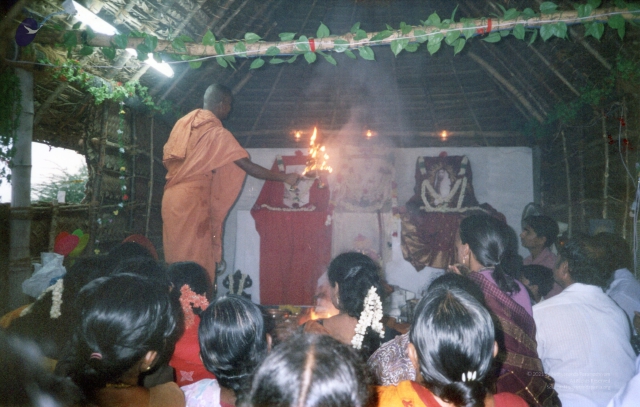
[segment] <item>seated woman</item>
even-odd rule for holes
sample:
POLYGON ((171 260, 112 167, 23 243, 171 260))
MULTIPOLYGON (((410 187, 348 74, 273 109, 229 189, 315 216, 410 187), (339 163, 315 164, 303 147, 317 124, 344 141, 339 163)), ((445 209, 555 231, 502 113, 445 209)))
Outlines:
POLYGON ((178 325, 167 285, 138 275, 124 273, 96 279, 81 290, 77 301, 78 323, 65 358, 66 374, 82 389, 87 404, 100 407, 125 406, 181 407, 185 405, 184 394, 173 381, 147 389, 141 385, 144 376, 152 371, 157 361, 172 353, 175 343, 172 339, 178 325))
POLYGON ((200 315, 209 305, 208 298, 212 290, 208 275, 205 269, 195 262, 180 262, 169 265, 167 270, 173 285, 172 295, 178 298, 184 317, 184 332, 176 344, 174 353, 169 363, 175 370, 175 379, 180 387, 193 383, 206 378, 215 379, 214 375, 206 370, 200 356, 200 348, 198 340, 198 328, 200 324, 200 315))
POLYGON ((456 240, 457 260, 462 265, 455 265, 453 269, 464 268, 469 271, 468 277, 483 290, 486 305, 495 317, 496 337, 499 347, 499 354, 495 362, 496 388, 498 392, 508 392, 517 394, 534 406, 556 406, 561 404, 553 387, 553 379, 543 374, 542 363, 538 356, 535 338, 535 329, 530 298, 524 285, 515 279, 519 273, 516 235, 508 225, 492 217, 485 215, 473 215, 462 220, 456 240))
MULTIPOLYGON (((410 342, 409 337, 409 331, 381 345, 379 349, 375 351, 367 361, 367 365, 376 385, 388 386, 389 385, 397 385, 399 382, 407 380, 415 381, 416 377, 416 370, 407 353, 408 346, 410 342)), ((440 288, 456 288, 461 289, 469 293, 479 302, 484 306, 484 296, 478 285, 466 277, 455 273, 445 273, 431 282, 426 292, 440 288)))
POLYGON ((232 295, 228 295, 215 300, 201 315, 201 320, 198 332, 201 358, 207 370, 215 375, 216 379, 205 379, 183 387, 188 407, 223 407, 234 406, 245 397, 251 384, 251 375, 266 356, 270 345, 270 337, 265 331, 263 317, 259 307, 243 297, 232 295))
POLYGON ((284 407, 362 407, 369 405, 370 397, 364 367, 360 361, 360 357, 351 349, 327 335, 302 334, 294 336, 279 346, 265 359, 256 372, 249 397, 249 406, 254 407, 269 407, 273 406, 284 407))
POLYGON ((428 292, 417 305, 415 312, 415 319, 410 331, 409 356, 415 366, 418 382, 404 381, 395 386, 378 387, 378 405, 386 407, 403 407, 409 405, 416 407, 464 406, 526 407, 527 403, 517 395, 506 393, 492 394, 488 392, 485 381, 492 372, 492 359, 497 353, 492 317, 486 308, 465 290, 440 286, 428 292))
POLYGON ((334 306, 339 310, 339 314, 327 319, 321 319, 304 323, 304 332, 326 334, 345 344, 349 344, 360 351, 365 360, 378 348, 385 338, 385 330, 382 323, 382 300, 383 290, 379 266, 369 257, 363 254, 355 252, 349 252, 338 255, 329 265, 328 276, 332 289, 331 295, 334 306))

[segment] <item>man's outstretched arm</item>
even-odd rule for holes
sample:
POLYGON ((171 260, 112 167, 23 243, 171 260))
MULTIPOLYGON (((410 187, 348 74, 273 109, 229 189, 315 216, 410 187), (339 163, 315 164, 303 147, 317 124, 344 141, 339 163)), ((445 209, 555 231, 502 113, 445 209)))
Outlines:
POLYGON ((269 170, 259 165, 254 163, 248 158, 242 158, 233 162, 248 174, 259 179, 277 181, 286 183, 292 185, 298 181, 299 175, 295 173, 286 174, 269 170))

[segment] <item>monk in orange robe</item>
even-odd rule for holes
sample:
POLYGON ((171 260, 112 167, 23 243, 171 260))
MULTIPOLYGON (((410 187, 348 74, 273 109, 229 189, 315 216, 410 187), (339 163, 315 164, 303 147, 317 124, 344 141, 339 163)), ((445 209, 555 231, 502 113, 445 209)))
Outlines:
POLYGON ((166 262, 195 261, 206 269, 211 279, 215 283, 216 266, 222 259, 222 240, 224 220, 240 192, 246 173, 260 179, 279 181, 292 185, 298 181, 298 175, 271 171, 252 162, 248 154, 229 131, 224 128, 221 122, 230 113, 233 99, 230 89, 214 83, 205 91, 203 108, 190 112, 176 123, 163 150, 163 163, 168 170, 162 203, 163 235, 163 245, 166 262))

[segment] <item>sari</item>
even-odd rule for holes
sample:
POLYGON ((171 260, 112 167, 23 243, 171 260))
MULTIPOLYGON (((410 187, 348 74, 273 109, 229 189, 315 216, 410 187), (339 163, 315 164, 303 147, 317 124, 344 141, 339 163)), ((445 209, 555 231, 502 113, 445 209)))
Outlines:
POLYGON ((497 378, 495 385, 497 393, 506 392, 515 394, 521 397, 532 406, 549 407, 562 405, 554 388, 554 379, 544 373, 542 363, 537 353, 536 328, 533 317, 529 314, 506 293, 480 273, 475 272, 468 275, 483 291, 488 309, 493 313, 496 330, 496 340, 499 346, 499 352, 494 361, 497 378))
MULTIPOLYGON (((428 389, 413 381, 404 381, 395 386, 380 386, 376 387, 378 399, 378 406, 383 407, 440 407, 440 405, 433 395, 428 389)), ((484 402, 485 406, 500 407, 526 407, 527 403, 522 398, 512 394, 506 393, 501 393, 493 395, 488 394, 484 402)))

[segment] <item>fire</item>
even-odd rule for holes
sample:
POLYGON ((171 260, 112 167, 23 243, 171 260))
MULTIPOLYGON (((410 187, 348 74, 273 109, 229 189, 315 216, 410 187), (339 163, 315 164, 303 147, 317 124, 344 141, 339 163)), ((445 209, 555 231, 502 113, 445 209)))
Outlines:
POLYGON ((373 134, 371 130, 367 130, 366 135, 367 138, 371 138, 373 134))
POLYGON ((316 145, 317 131, 317 127, 314 127, 313 133, 310 139, 309 156, 306 167, 302 176, 317 177, 319 172, 323 171, 332 172, 332 168, 328 165, 329 155, 325 153, 326 147, 317 143, 316 145))

